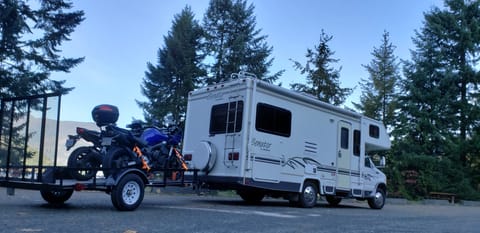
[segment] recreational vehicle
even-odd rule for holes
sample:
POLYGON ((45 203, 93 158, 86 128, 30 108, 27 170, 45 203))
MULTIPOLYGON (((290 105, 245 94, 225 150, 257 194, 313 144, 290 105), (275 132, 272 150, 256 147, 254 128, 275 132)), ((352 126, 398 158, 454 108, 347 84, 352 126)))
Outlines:
POLYGON ((322 102, 315 98, 265 82, 245 74, 239 74, 237 78, 193 91, 189 95, 184 138, 183 153, 191 169, 200 169, 198 179, 210 189, 227 190, 235 190, 245 202, 258 203, 267 195, 271 197, 282 197, 302 207, 313 207, 317 202, 318 195, 324 196, 330 205, 337 205, 344 198, 354 198, 367 201, 371 208, 380 209, 384 206, 386 193, 386 177, 372 162, 369 155, 375 152, 390 149, 390 141, 384 125, 380 122, 366 117, 358 113, 322 102))

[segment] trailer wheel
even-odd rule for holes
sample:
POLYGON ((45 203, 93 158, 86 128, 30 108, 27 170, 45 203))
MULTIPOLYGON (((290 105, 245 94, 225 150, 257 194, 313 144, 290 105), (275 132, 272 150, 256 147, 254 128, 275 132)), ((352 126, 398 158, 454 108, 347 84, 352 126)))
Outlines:
POLYGON ((120 182, 115 186, 113 188, 111 194, 111 199, 112 203, 115 207, 117 209, 121 211, 131 211, 136 209, 141 203, 143 201, 145 188, 143 187, 145 186, 143 181, 138 175, 130 173, 121 178, 120 182))
POLYGON ((336 197, 332 195, 328 195, 327 194, 326 199, 329 204, 329 205, 333 206, 337 206, 341 201, 342 199, 338 197, 336 197))
POLYGON ((246 203, 251 204, 259 204, 263 199, 265 195, 264 193, 260 191, 244 190, 238 190, 237 193, 246 203))
POLYGON ((368 203, 371 209, 382 209, 385 203, 385 192, 383 189, 379 188, 378 187, 374 197, 369 199, 368 198, 368 203))
POLYGON ((302 191, 299 196, 299 200, 298 203, 300 207, 305 208, 311 208, 315 206, 317 202, 317 198, 318 190, 317 186, 312 182, 307 180, 304 184, 302 191))
POLYGON ((44 200, 51 204, 62 204, 68 200, 72 195, 74 190, 73 189, 71 190, 40 190, 41 195, 44 200))
POLYGON ((88 180, 92 178, 96 175, 97 170, 100 166, 102 161, 101 156, 98 152, 93 151, 93 149, 89 147, 80 147, 72 151, 68 159, 68 167, 73 178, 82 181, 88 180))

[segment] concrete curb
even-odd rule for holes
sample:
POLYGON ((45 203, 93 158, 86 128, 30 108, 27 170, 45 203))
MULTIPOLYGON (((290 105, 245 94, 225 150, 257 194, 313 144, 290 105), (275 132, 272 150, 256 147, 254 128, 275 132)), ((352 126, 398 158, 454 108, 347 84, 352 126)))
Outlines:
POLYGON ((410 204, 417 205, 444 205, 448 206, 448 205, 452 206, 457 205, 467 206, 480 207, 480 201, 471 201, 461 200, 453 204, 447 200, 430 199, 426 199, 417 201, 413 201, 405 199, 399 198, 387 198, 386 202, 387 204, 402 205, 406 205, 410 204))

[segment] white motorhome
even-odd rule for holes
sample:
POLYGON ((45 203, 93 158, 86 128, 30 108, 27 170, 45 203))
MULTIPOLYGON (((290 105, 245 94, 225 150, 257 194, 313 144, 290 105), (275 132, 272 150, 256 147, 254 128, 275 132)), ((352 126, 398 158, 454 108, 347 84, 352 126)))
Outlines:
POLYGON ((325 196, 330 205, 337 205, 344 198, 348 197, 368 201, 370 208, 381 209, 385 203, 386 187, 386 176, 375 167, 368 155, 375 151, 390 149, 390 139, 383 124, 360 114, 325 103, 311 97, 241 74, 236 79, 196 90, 189 94, 183 151, 190 167, 201 170, 198 178, 211 189, 226 190, 235 190, 247 202, 259 202, 267 195, 273 197, 282 197, 303 207, 313 207, 316 203, 318 194, 325 196))

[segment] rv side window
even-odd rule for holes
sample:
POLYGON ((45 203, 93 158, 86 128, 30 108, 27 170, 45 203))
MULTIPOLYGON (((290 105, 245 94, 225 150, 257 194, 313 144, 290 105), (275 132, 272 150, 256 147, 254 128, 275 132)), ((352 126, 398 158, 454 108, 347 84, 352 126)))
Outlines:
POLYGON ((354 139, 353 155, 358 156, 360 156, 360 152, 361 140, 360 141, 361 137, 361 134, 359 130, 354 130, 354 137, 353 141, 354 139))
POLYGON ((348 149, 349 147, 349 129, 345 128, 342 127, 341 130, 341 148, 344 149, 348 149))
POLYGON ((377 138, 378 139, 380 135, 379 136, 380 132, 378 131, 380 131, 379 127, 375 125, 370 125, 369 128, 369 136, 375 138, 377 138))
POLYGON ((216 105, 213 106, 211 110, 211 115, 209 133, 212 134, 218 134, 238 132, 241 131, 242 126, 243 108, 243 101, 236 101, 238 102, 233 102, 216 105))
POLYGON ((291 122, 292 116, 290 111, 270 105, 262 103, 257 104, 256 122, 255 124, 256 130, 263 132, 277 135, 286 137, 290 137, 291 131, 291 122))

